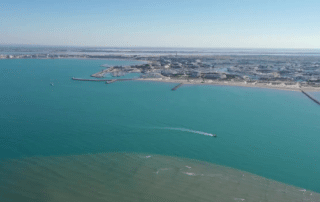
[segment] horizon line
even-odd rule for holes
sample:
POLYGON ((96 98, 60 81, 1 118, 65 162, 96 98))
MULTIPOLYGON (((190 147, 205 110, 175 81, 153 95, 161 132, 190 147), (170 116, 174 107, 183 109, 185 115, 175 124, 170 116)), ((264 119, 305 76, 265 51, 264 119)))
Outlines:
POLYGON ((8 44, 4 43, 0 43, 0 46, 28 46, 51 47, 63 47, 82 48, 157 48, 176 49, 238 49, 247 50, 252 49, 271 50, 320 50, 320 48, 275 48, 267 47, 269 48, 253 47, 181 47, 177 46, 175 47, 155 46, 108 46, 88 45, 85 46, 81 45, 58 45, 38 44, 14 44, 12 43, 8 44))

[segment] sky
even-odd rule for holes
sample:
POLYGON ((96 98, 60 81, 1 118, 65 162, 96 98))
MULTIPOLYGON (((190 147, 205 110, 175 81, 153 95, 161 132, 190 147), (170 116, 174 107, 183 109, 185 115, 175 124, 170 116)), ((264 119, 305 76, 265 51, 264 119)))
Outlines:
POLYGON ((77 46, 126 47, 182 47, 225 48, 292 48, 315 49, 320 48, 320 0, 270 0, 266 1, 248 0, 121 0, 93 0, 89 1, 77 0, 53 0, 49 1, 39 0, 0 0, 0 44, 23 44, 42 45, 77 46))

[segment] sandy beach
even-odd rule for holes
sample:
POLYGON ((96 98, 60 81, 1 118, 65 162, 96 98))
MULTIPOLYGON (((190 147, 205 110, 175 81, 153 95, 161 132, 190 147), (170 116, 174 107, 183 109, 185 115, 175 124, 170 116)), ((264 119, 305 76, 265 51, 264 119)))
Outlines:
POLYGON ((213 85, 234 86, 248 87, 261 88, 265 88, 281 90, 294 91, 301 91, 301 90, 305 91, 316 92, 320 91, 320 87, 313 87, 309 86, 309 87, 300 86, 299 84, 293 85, 287 85, 283 83, 275 85, 274 85, 270 83, 262 83, 256 82, 250 83, 246 82, 230 81, 217 81, 211 80, 193 79, 188 79, 190 80, 182 79, 161 78, 141 78, 140 81, 150 81, 163 82, 176 83, 180 83, 192 85, 213 85))

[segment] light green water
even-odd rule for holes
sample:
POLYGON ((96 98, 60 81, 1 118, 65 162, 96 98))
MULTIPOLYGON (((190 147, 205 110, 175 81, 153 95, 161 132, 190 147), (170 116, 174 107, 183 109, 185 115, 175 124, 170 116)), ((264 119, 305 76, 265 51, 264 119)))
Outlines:
POLYGON ((4 180, 9 181, 13 178, 18 178, 15 184, 10 184, 0 191, 5 198, 9 198, 15 201, 75 201, 80 202, 91 201, 95 202, 102 201, 198 201, 247 201, 251 202, 262 201, 292 202, 297 201, 320 201, 320 194, 300 189, 245 172, 204 162, 181 158, 146 154, 107 153, 103 154, 73 156, 63 157, 35 157, 18 160, 12 160, 4 162, 1 168, 2 172, 6 174, 4 180), (10 190, 19 190, 15 194, 10 190))
MULTIPOLYGON (((176 84, 149 82, 117 82, 107 86, 105 83, 72 81, 71 77, 87 78, 92 74, 101 70, 101 63, 121 64, 125 61, 79 60, 0 60, 0 86, 1 90, 0 105, 0 127, 2 132, 0 136, 0 157, 5 162, 11 159, 20 159, 38 156, 64 156, 114 152, 124 152, 147 153, 195 159, 234 168, 288 184, 319 192, 320 170, 319 161, 320 107, 299 92, 281 91, 267 89, 247 88, 223 86, 184 86, 173 92, 169 90, 176 84), (175 130, 165 130, 160 128, 182 128, 209 133, 216 133, 218 137, 214 138, 199 134, 175 130), (50 82, 54 82, 54 86, 50 86, 50 82)), ((14 180, 2 181, 2 188, 14 180)))

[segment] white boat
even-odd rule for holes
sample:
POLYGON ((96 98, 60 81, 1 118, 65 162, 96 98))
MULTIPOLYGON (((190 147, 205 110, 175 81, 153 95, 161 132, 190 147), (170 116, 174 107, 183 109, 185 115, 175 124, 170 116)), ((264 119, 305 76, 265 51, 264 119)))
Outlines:
POLYGON ((49 84, 52 86, 54 86, 54 84, 52 83, 49 84))

